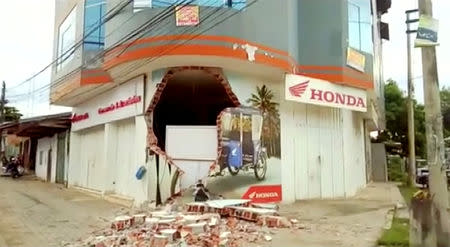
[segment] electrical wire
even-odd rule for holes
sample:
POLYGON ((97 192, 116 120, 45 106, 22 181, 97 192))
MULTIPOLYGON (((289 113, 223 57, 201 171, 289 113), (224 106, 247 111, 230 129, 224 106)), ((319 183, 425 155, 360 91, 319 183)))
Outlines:
MULTIPOLYGON (((146 30, 151 26, 155 25, 155 19, 157 19, 156 22, 158 24, 167 19, 167 15, 171 15, 170 11, 165 14, 163 10, 159 13, 161 14, 156 16, 133 31, 129 35, 125 35, 125 37, 118 42, 116 42, 112 48, 108 49, 108 51, 113 49, 121 45, 125 42, 131 40, 129 39, 135 37, 135 40, 131 43, 133 43, 141 37, 147 33, 146 30)), ((246 6, 240 10, 232 14, 213 25, 197 35, 179 45, 174 48, 175 49, 184 44, 190 41, 196 37, 222 23, 233 16, 240 12, 249 7, 259 0, 255 0, 246 6)), ((139 68, 146 64, 155 60, 161 57, 165 52, 161 52, 157 57, 153 58, 148 61, 144 61, 144 63, 138 66, 139 68)), ((225 8, 216 8, 215 11, 210 11, 213 12, 201 21, 204 22, 216 13, 225 8)), ((54 84, 48 85, 34 91, 45 89, 48 89, 45 87, 54 86, 60 83, 56 83, 54 84)), ((123 51, 127 49, 131 45, 127 45, 123 51)), ((127 22, 134 16, 132 16, 125 22, 127 22)), ((178 5, 175 2, 172 6, 178 5)), ((64 77, 60 81, 64 82, 64 77)), ((187 6, 192 0, 186 4, 187 6)), ((103 54, 99 54, 100 58, 103 54)), ((225 12, 220 15, 221 17, 225 12)), ((128 75, 131 71, 124 76, 128 75)), ((165 9, 170 9, 169 7, 165 9)), ((113 34, 111 32, 109 35, 113 34)))
MULTIPOLYGON (((115 43, 107 50, 101 52, 87 62, 83 65, 69 72, 60 78, 58 78, 55 82, 46 84, 46 85, 33 91, 34 93, 40 90, 45 90, 53 86, 57 86, 60 84, 65 82, 65 79, 75 74, 94 62, 98 59, 103 57, 108 51, 114 49, 119 46, 126 42, 144 30, 143 28, 151 27, 151 25, 149 26, 155 19, 159 19, 162 15, 164 18, 168 18, 172 13, 166 13, 167 11, 171 12, 171 8, 165 8, 165 9, 152 18, 123 37, 115 43)), ((177 0, 172 6, 180 5, 177 3, 185 3, 184 6, 189 4, 194 0, 177 0)), ((21 96, 25 97, 29 97, 30 93, 26 93, 21 95, 21 96)), ((49 66, 45 67, 49 69, 49 66)), ((133 16, 129 18, 131 19, 133 17, 133 16)), ((111 31, 110 35, 113 33, 111 31)), ((118 29, 116 28, 114 31, 118 29)), ((129 2, 130 0, 126 1, 129 2)), ((19 96, 15 95, 13 96, 19 96)))
POLYGON ((112 8, 99 20, 99 24, 82 37, 81 39, 68 49, 46 66, 38 72, 29 78, 15 86, 16 87, 22 85, 36 77, 54 64, 58 62, 61 58, 65 56, 70 52, 70 54, 66 57, 69 57, 74 53, 77 48, 81 46, 86 38, 93 33, 104 24, 110 20, 115 16, 122 10, 130 3, 134 0, 126 0, 122 2, 120 2, 112 8), (107 16, 113 12, 114 11, 115 12, 111 15, 113 16, 107 16), (121 3, 125 3, 127 4, 123 4, 121 7, 121 3), (121 9, 116 10, 116 8, 120 8, 121 9))

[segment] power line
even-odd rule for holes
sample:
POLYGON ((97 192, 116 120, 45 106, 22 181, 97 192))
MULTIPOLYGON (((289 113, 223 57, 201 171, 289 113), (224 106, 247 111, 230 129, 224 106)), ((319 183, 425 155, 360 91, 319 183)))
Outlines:
MULTIPOLYGON (((145 35, 148 28, 160 23, 169 17, 174 11, 161 11, 159 14, 128 34, 123 37, 119 42, 117 42, 110 48, 106 51, 102 52, 92 59, 86 64, 78 69, 76 69, 59 79, 56 83, 52 83, 51 85, 47 85, 36 90, 35 92, 43 89, 46 90, 50 86, 57 86, 59 83, 64 82, 65 78, 72 75, 72 72, 76 72, 87 65, 98 57, 100 57, 110 50, 114 49, 134 37, 136 37, 134 42, 140 38, 139 34, 145 35)), ((175 49, 205 32, 224 22, 229 18, 233 16, 257 2, 259 0, 254 0, 253 2, 247 5, 247 6, 223 19, 212 26, 206 29, 202 32, 188 40, 179 45, 174 48, 175 49)), ((212 13, 205 18, 203 18, 202 23, 214 14, 221 10, 223 8, 216 8, 216 11, 211 11, 212 13)), ((159 56, 137 67, 141 67, 145 64, 153 61, 161 57, 164 53, 163 51, 159 56)), ((171 5, 173 7, 178 4, 175 3, 171 5)), ((192 0, 185 4, 186 5, 190 4, 192 0)), ((128 22, 132 17, 127 20, 128 22)), ((129 47, 128 45, 124 50, 129 47)), ((221 16, 225 13, 223 13, 219 16, 221 16)), ((125 74, 124 76, 129 74, 129 73, 125 74)), ((170 9, 169 7, 165 10, 170 9)), ((109 35, 113 34, 111 32, 109 35)))

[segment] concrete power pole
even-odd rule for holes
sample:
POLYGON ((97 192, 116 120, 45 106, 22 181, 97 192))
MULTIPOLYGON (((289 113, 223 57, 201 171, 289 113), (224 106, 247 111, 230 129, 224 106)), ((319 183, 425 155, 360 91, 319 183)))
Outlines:
MULTIPOLYGON (((430 173, 429 178, 430 191, 432 198, 432 215, 431 228, 425 245, 432 247, 450 246, 450 241, 449 237, 450 233, 449 218, 448 210, 449 206, 449 199, 445 170, 443 166, 445 155, 443 135, 443 122, 441 110, 436 55, 436 51, 433 45, 428 47, 422 47, 422 62, 424 89, 425 115, 427 147, 427 159, 430 173)), ((432 4, 431 0, 419 0, 419 6, 420 14, 426 16, 432 16, 432 4)))
MULTIPOLYGON (((5 120, 5 107, 6 101, 5 97, 6 91, 6 85, 4 80, 2 83, 2 87, 0 103, 0 123, 3 123, 5 120)), ((0 133, 0 151, 1 155, 4 155, 5 153, 5 144, 4 137, 3 133, 0 133)))
POLYGON ((410 185, 415 186, 416 170, 416 165, 415 142, 415 138, 414 115, 414 100, 413 102, 414 94, 414 86, 412 76, 412 70, 411 39, 411 34, 417 32, 417 30, 410 30, 410 24, 420 21, 417 19, 410 19, 410 14, 415 13, 419 11, 417 8, 413 10, 409 10, 405 12, 406 16, 406 21, 407 29, 406 33, 407 37, 407 59, 408 81, 408 103, 407 107, 408 119, 408 134, 409 154, 409 158, 408 162, 409 168, 408 177, 410 185))

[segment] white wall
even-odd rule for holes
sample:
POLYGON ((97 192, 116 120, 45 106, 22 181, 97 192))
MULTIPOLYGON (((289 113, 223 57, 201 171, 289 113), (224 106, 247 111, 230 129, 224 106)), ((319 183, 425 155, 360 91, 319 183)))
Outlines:
POLYGON ((348 110, 316 106, 293 102, 281 101, 281 137, 283 196, 284 201, 290 202, 301 199, 317 199, 353 196, 357 190, 365 185, 365 159, 363 121, 361 114, 348 110))
POLYGON ((57 135, 53 135, 55 136, 42 138, 38 139, 37 149, 36 154, 36 164, 35 168, 36 176, 43 180, 47 180, 47 172, 48 156, 48 152, 51 148, 51 178, 50 182, 55 182, 56 171, 57 151, 57 135))

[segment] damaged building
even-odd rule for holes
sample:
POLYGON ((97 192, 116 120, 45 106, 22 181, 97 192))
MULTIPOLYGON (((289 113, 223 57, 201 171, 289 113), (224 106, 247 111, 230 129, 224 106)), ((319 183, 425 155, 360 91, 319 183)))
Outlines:
POLYGON ((352 196, 372 179, 370 132, 384 128, 383 81, 381 66, 381 40, 386 34, 380 30, 380 17, 390 6, 390 1, 364 0, 287 0, 283 1, 263 0, 168 1, 72 0, 56 2, 54 57, 61 57, 52 72, 51 100, 53 104, 73 107, 68 173, 68 185, 136 205, 151 201, 164 201, 173 195, 186 190, 198 180, 203 180, 211 193, 231 198, 240 198, 266 202, 275 201, 291 202, 302 199, 320 199, 352 196), (223 132, 228 128, 240 130, 240 140, 234 149, 245 153, 245 138, 251 138, 249 146, 260 142, 266 154, 264 176, 253 176, 254 165, 243 166, 242 160, 238 169, 221 166, 220 158, 224 151, 223 132), (263 119, 260 126, 255 115, 243 114, 226 118, 225 110, 246 107, 260 111, 263 119), (84 36, 81 47, 73 46, 84 36))

